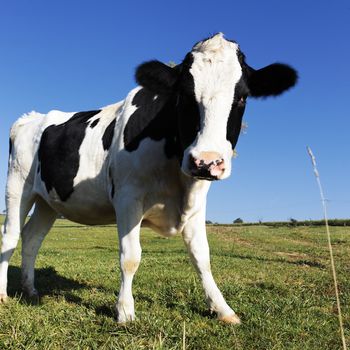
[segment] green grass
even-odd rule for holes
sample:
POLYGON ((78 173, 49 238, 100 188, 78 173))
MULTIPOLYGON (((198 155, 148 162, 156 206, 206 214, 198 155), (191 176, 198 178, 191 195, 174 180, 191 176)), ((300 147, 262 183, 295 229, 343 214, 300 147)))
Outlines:
MULTIPOLYGON (((0 349, 182 349, 183 328, 185 323, 186 349, 304 349, 341 349, 341 344, 326 239, 323 227, 268 227, 264 226, 220 227, 208 227, 211 250, 213 274, 228 303, 234 308, 243 321, 242 325, 234 326, 220 323, 207 310, 201 286, 187 255, 181 237, 165 239, 148 230, 142 232, 143 260, 134 281, 134 292, 137 321, 123 326, 116 323, 113 309, 119 286, 119 270, 117 258, 117 237, 114 227, 90 227, 80 226, 64 220, 58 220, 46 239, 39 253, 36 266, 36 284, 42 296, 40 305, 32 305, 21 295, 20 282, 20 249, 16 250, 11 262, 9 278, 9 293, 11 297, 8 303, 0 306, 0 349)), ((347 227, 331 227, 347 340, 350 345, 350 233, 347 227)))

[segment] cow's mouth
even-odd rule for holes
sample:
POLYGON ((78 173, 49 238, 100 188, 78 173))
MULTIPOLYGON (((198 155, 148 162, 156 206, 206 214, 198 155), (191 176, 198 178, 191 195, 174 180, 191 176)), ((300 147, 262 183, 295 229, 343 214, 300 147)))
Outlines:
POLYGON ((201 176, 191 175, 195 178, 200 180, 215 181, 220 179, 216 176, 201 176))
POLYGON ((191 176, 197 179, 212 181, 219 180, 219 179, 218 175, 215 175, 211 174, 210 169, 202 168, 198 168, 200 169, 192 170, 191 172, 191 176))

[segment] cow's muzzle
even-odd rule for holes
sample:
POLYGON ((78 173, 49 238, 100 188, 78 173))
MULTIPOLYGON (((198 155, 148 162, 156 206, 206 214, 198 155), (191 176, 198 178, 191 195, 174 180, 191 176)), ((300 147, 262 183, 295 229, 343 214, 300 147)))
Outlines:
POLYGON ((219 180, 223 174, 225 170, 225 165, 224 160, 219 153, 213 152, 202 152, 196 157, 190 154, 188 162, 188 168, 190 172, 191 176, 198 178, 207 180, 211 181, 215 180, 219 180))

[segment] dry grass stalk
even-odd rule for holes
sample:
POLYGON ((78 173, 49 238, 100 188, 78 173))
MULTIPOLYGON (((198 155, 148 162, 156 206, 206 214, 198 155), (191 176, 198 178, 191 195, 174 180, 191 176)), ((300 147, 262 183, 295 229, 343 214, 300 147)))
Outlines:
POLYGON ((335 292, 337 306, 339 323, 341 335, 343 350, 346 350, 347 348, 344 332, 343 322, 342 317, 340 301, 338 287, 336 272, 335 266, 332 246, 331 242, 331 238, 329 229, 328 220, 326 201, 324 195, 323 189, 321 183, 319 173, 316 164, 316 160, 310 147, 307 147, 307 150, 312 162, 314 172, 318 185, 322 203, 325 223, 327 235, 328 245, 330 255, 331 265, 333 277, 335 292))
POLYGON ((185 322, 184 320, 183 326, 183 330, 182 345, 182 349, 185 350, 186 348, 186 331, 185 322))

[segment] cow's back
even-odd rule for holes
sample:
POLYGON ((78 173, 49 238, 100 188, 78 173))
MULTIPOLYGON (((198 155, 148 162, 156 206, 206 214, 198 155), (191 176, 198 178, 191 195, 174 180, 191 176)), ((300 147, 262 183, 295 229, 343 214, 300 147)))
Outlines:
POLYGON ((109 185, 106 173, 107 161, 109 150, 113 140, 115 123, 121 103, 118 103, 99 110, 74 113, 66 113, 58 111, 52 111, 45 115, 34 112, 24 116, 15 122, 11 130, 11 141, 10 170, 19 169, 26 178, 27 186, 32 186, 32 191, 42 197, 58 212, 75 221, 94 224, 114 220, 114 212, 109 200, 108 189, 109 185))

